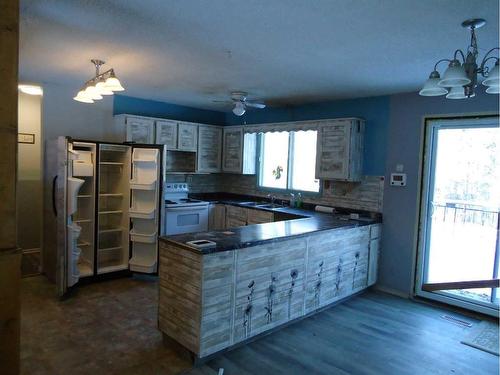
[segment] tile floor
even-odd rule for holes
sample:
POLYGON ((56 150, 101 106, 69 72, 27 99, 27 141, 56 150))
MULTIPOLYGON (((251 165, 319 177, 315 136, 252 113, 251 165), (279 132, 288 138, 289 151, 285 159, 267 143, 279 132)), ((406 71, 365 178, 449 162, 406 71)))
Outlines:
POLYGON ((160 374, 165 375, 176 374, 191 367, 189 362, 163 346, 161 334, 157 329, 157 284, 155 279, 124 278, 92 284, 79 288, 74 296, 64 301, 59 301, 55 296, 55 287, 42 276, 23 278, 22 285, 21 347, 21 375, 36 375, 123 374, 160 374))

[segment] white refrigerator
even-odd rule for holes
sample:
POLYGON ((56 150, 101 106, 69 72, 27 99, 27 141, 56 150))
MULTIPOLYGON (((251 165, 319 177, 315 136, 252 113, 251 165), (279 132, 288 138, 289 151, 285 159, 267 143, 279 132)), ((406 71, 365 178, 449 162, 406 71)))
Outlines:
POLYGON ((60 137, 46 142, 45 163, 44 218, 42 269, 49 279, 57 283, 58 293, 61 297, 82 280, 93 280, 128 272, 156 273, 158 265, 158 237, 163 227, 164 205, 161 198, 164 176, 164 145, 123 144, 76 140, 67 137, 60 137))

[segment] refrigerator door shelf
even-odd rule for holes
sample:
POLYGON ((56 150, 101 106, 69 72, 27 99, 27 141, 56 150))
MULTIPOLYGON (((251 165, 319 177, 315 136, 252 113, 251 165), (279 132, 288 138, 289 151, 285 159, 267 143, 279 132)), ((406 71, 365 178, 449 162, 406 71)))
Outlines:
POLYGON ((130 189, 135 190, 155 190, 156 188, 156 180, 145 182, 139 182, 133 179, 131 180, 130 181, 130 189))
POLYGON ((93 164, 80 160, 73 160, 73 176, 82 176, 86 177, 93 176, 93 164))
POLYGON ((132 250, 133 255, 129 262, 129 269, 134 272, 153 273, 157 271, 157 249, 156 244, 134 243, 132 250))
POLYGON ((155 218, 156 208, 155 206, 153 209, 149 211, 137 210, 133 208, 130 208, 129 212, 129 216, 132 218, 152 219, 155 218))
POLYGON ((136 232, 133 228, 130 232, 130 238, 132 242, 149 243, 155 243, 157 238, 157 231, 154 232, 149 234, 141 233, 136 232))
POLYGON ((77 199, 78 193, 81 187, 85 181, 81 179, 70 177, 67 178, 68 192, 68 201, 67 214, 69 215, 73 215, 77 210, 77 199))

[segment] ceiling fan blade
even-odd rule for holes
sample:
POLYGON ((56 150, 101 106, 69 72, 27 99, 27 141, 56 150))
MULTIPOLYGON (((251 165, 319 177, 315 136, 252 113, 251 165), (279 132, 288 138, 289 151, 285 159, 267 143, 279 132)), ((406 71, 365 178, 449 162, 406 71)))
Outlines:
POLYGON ((246 101, 245 104, 248 107, 254 108, 261 109, 265 108, 266 106, 264 103, 260 102, 246 101))
POLYGON ((212 102, 217 103, 223 103, 228 105, 232 105, 233 103, 233 101, 227 100, 212 100, 212 102))

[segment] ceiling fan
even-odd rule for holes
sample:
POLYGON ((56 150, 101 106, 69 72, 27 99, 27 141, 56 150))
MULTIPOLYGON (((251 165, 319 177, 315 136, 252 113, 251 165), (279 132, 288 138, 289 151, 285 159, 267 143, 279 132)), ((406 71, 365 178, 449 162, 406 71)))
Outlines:
POLYGON ((232 112, 237 116, 241 116, 246 113, 247 108, 251 108, 262 109, 267 106, 261 101, 247 100, 248 93, 246 92, 234 91, 236 92, 231 92, 230 100, 213 100, 213 102, 220 102, 234 105, 232 112))

